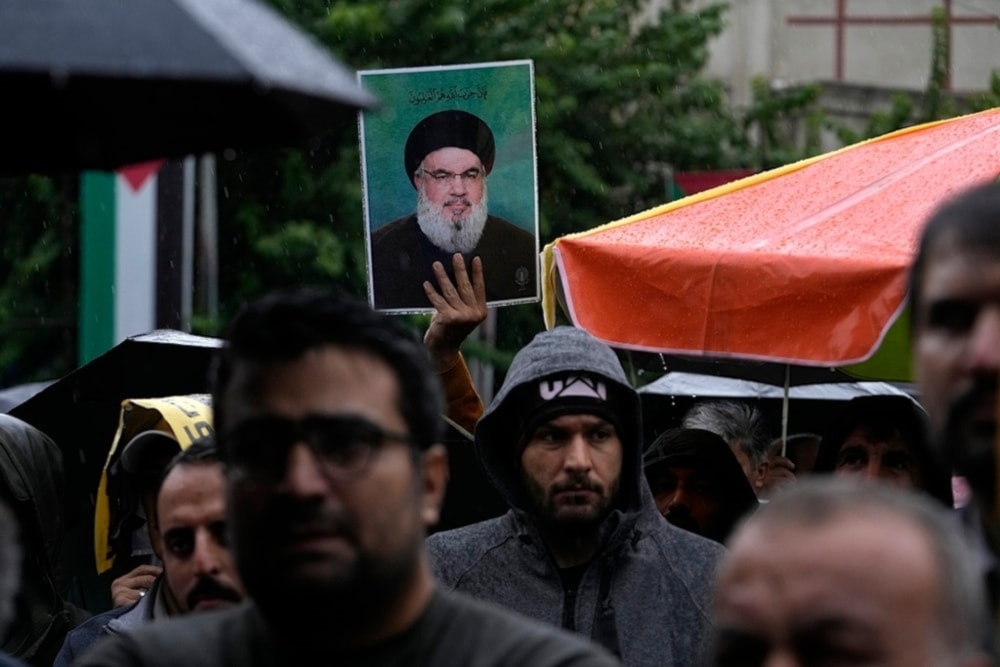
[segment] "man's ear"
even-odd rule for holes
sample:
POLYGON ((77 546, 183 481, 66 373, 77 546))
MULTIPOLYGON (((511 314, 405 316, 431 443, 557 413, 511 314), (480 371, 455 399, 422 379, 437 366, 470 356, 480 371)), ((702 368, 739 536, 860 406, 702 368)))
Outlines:
POLYGON ((164 550, 162 536, 156 521, 151 521, 147 527, 149 540, 154 553, 162 563, 164 550))
POLYGON ((426 528, 434 526, 439 520, 449 475, 448 457, 446 448, 440 444, 435 444, 422 453, 420 459, 420 479, 422 484, 421 497, 422 502, 421 511, 421 517, 426 528))
POLYGON ((157 503, 157 495, 148 493, 143 496, 142 502, 143 504, 143 509, 146 516, 146 523, 147 535, 151 546, 156 556, 162 561, 163 548, 162 537, 159 528, 156 501, 157 503))
POLYGON ((770 465, 768 460, 765 460, 756 466, 756 477, 753 485, 755 492, 759 495, 760 492, 764 487, 767 477, 768 470, 770 465))

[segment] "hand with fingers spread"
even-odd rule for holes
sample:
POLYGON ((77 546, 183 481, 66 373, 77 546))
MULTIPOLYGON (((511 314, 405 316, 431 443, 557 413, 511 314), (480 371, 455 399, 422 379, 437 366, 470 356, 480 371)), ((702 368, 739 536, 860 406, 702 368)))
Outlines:
POLYGON ((447 405, 447 417, 471 434, 483 410, 483 405, 460 351, 461 344, 476 327, 486 319, 487 313, 484 275, 481 258, 475 256, 471 263, 471 279, 462 254, 455 254, 452 259, 455 278, 454 284, 439 261, 432 266, 440 292, 428 280, 423 283, 424 291, 436 310, 424 338, 424 343, 440 376, 447 405))
POLYGON ((160 566, 148 564, 142 564, 112 582, 111 587, 112 600, 114 608, 122 607, 133 603, 140 599, 152 586, 156 578, 161 574, 162 570, 160 566))
POLYGON ((461 344, 487 316, 485 284, 481 258, 475 256, 471 263, 471 278, 461 254, 456 253, 452 258, 455 280, 453 284, 441 262, 434 262, 432 267, 441 292, 428 281, 423 282, 424 290, 435 311, 423 341, 438 371, 443 373, 457 363, 461 344))

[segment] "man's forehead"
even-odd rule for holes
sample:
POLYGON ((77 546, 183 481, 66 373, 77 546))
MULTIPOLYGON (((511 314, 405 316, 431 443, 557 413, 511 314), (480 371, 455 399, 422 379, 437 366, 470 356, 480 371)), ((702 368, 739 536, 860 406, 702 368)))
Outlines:
POLYGON ((433 171, 440 168, 455 168, 455 164, 464 165, 457 168, 461 171, 465 171, 473 168, 482 169, 482 163, 479 157, 473 152, 466 149, 455 147, 445 147, 440 149, 433 151, 425 156, 423 162, 424 169, 428 171, 433 171))
POLYGON ((780 579, 817 583, 824 577, 844 581, 883 577, 878 572, 901 574, 903 570, 934 569, 934 559, 927 535, 913 520, 891 511, 872 508, 862 515, 845 509, 823 517, 785 517, 761 516, 751 520, 733 539, 723 567, 724 577, 734 581, 759 579, 769 581, 775 586, 780 579))
POLYGON ((869 421, 858 424, 852 429, 844 439, 842 446, 849 444, 870 443, 880 443, 893 444, 900 448, 910 449, 911 444, 904 436, 900 427, 890 423, 869 421))
MULTIPOLYGON (((274 398, 293 400, 274 388, 293 385, 299 390, 309 392, 310 383, 318 381, 337 384, 340 377, 362 384, 375 384, 383 390, 380 394, 396 400, 400 385, 396 372, 385 359, 371 351, 351 346, 329 343, 310 348, 295 358, 286 360, 246 361, 236 364, 221 400, 227 424, 221 426, 230 428, 247 417, 270 411, 274 398)), ((314 384, 312 389, 319 390, 314 384)))
POLYGON ((223 516, 225 511, 225 481, 222 463, 213 462, 176 465, 165 477, 157 498, 157 512, 161 521, 165 524, 172 520, 183 522, 196 515, 211 514, 223 516))
POLYGON ((928 250, 924 260, 921 278, 922 289, 926 298, 930 298, 935 292, 948 291, 956 286, 964 286, 983 269, 995 267, 1000 271, 1000 248, 982 247, 961 239, 953 232, 946 232, 939 237, 928 250))

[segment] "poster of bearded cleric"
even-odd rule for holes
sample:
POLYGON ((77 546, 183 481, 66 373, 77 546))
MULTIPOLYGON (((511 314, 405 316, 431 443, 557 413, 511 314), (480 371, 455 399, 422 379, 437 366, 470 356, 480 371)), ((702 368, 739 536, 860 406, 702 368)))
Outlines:
POLYGON ((488 304, 497 305, 538 301, 538 226, 533 65, 531 61, 506 62, 359 72, 360 83, 380 99, 380 108, 360 114, 361 157, 365 199, 370 301, 376 309, 393 312, 433 311, 423 285, 426 280, 441 293, 431 265, 439 260, 454 284, 453 255, 460 253, 470 274, 473 257, 481 257, 488 304))

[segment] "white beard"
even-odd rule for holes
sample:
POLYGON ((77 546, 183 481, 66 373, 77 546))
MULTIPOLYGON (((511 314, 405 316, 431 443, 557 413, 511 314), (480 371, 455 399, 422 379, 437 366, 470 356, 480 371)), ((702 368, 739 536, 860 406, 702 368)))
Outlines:
POLYGON ((435 246, 449 253, 471 253, 476 247, 483 233, 488 215, 487 208, 487 192, 484 184, 481 200, 464 216, 449 216, 441 212, 441 208, 429 202, 422 187, 418 189, 417 222, 421 230, 435 246))

